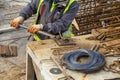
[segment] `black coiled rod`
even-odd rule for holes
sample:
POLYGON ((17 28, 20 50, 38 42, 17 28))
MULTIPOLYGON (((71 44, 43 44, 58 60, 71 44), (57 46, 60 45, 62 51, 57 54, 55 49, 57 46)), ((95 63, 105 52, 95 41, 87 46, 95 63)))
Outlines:
POLYGON ((62 57, 63 61, 63 65, 67 67, 66 68, 73 70, 76 70, 88 73, 90 72, 94 72, 99 70, 103 67, 105 63, 105 59, 104 56, 98 53, 91 50, 79 49, 81 50, 76 50, 67 54, 66 54, 62 57), (80 57, 84 57, 85 56, 89 56, 90 57, 88 62, 87 62, 83 64, 82 64, 77 61, 80 57))

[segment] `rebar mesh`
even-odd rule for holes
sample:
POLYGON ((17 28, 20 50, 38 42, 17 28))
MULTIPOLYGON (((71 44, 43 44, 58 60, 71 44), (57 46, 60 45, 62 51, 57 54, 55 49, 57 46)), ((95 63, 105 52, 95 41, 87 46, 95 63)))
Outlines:
POLYGON ((111 26, 115 27, 120 26, 119 20, 120 14, 120 0, 78 0, 79 6, 79 10, 77 14, 76 18, 75 18, 79 26, 80 31, 79 29, 79 31, 75 30, 74 31, 75 34, 77 35, 86 34, 90 33, 92 29, 95 29, 100 27, 111 26))

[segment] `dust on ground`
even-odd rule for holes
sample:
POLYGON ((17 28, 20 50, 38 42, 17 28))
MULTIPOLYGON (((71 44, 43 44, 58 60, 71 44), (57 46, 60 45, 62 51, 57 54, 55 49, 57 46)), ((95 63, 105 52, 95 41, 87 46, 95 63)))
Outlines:
MULTIPOLYGON (((2 33, 0 35, 0 44, 7 45, 16 45, 18 49, 18 56, 16 57, 10 57, 6 58, 0 57, 0 80, 25 80, 26 68, 26 51, 27 37, 26 37, 23 36, 27 36, 29 35, 25 29, 21 30, 18 30, 10 32, 2 33), (22 38, 15 40, 17 39, 11 40, 14 38, 20 38, 18 37, 24 37, 24 38, 22 38)), ((10 20, 18 16, 19 15, 19 11, 26 5, 27 5, 28 2, 30 2, 30 0, 0 0, 0 28, 9 27, 10 27, 9 22, 10 24, 10 20)), ((33 17, 32 16, 29 20, 25 21, 25 25, 29 25, 32 24, 33 21, 33 17)))

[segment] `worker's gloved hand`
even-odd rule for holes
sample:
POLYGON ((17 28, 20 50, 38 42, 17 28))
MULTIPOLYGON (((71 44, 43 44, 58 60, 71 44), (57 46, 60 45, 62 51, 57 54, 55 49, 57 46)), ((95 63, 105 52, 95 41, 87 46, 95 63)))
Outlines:
POLYGON ((38 24, 36 25, 32 25, 28 27, 28 32, 32 33, 36 33, 38 31, 43 29, 43 25, 42 24, 38 24))
POLYGON ((11 26, 16 28, 17 30, 18 28, 18 26, 24 22, 24 18, 21 16, 20 16, 16 18, 12 20, 11 20, 10 24, 11 26))

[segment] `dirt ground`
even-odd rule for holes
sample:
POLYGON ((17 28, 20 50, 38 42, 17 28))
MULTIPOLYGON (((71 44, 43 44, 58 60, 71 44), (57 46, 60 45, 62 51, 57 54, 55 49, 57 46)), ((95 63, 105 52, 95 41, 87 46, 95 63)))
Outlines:
MULTIPOLYGON (((25 70, 26 66, 26 51, 27 37, 24 36, 28 36, 29 35, 26 30, 22 29, 23 30, 18 30, 10 32, 5 33, 1 33, 0 36, 0 44, 7 45, 16 45, 18 49, 18 56, 16 57, 10 57, 6 58, 0 57, 0 80, 25 80, 26 68, 25 70), (24 37, 24 38, 22 38, 15 40, 17 39, 11 40, 8 39, 18 38, 20 37, 24 37)), ((19 11, 31 0, 0 0, 0 28, 9 27, 10 27, 9 23, 11 19, 12 19, 18 16, 19 11)), ((33 20, 33 17, 23 23, 26 25, 28 25, 32 24, 33 20)))

